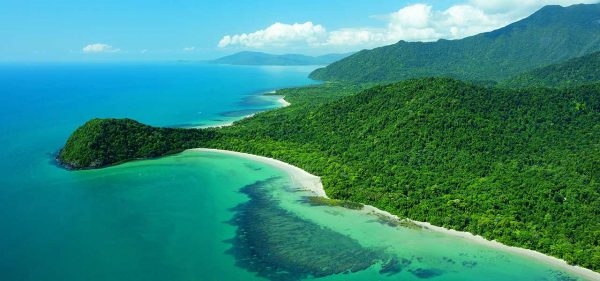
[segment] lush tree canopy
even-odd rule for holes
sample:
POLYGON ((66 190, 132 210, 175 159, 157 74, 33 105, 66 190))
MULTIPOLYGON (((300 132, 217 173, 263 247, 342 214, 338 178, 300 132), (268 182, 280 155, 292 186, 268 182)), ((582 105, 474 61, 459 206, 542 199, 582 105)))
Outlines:
POLYGON ((569 60, 565 62, 549 66, 519 75, 500 83, 499 86, 516 88, 523 87, 566 87, 582 85, 594 82, 600 81, 600 52, 596 52, 585 56, 569 60))
MULTIPOLYGON (((291 163, 322 177, 327 192, 334 198, 370 204, 398 215, 476 234, 508 244, 538 250, 596 270, 600 269, 600 140, 600 84, 561 90, 546 89, 510 90, 479 87, 448 79, 422 79, 375 87, 345 98, 335 97, 335 101, 319 106, 303 106, 300 88, 286 99, 301 102, 296 106, 262 114, 221 131, 218 140, 210 144, 214 147, 269 156, 291 163)), ((305 90, 312 96, 314 88, 305 90)))
POLYGON ((165 128, 156 128, 142 124, 130 119, 94 119, 89 121, 74 132, 58 155, 58 159, 64 166, 74 169, 102 167, 136 159, 151 158, 180 152, 188 148, 202 146, 204 140, 210 138, 213 133, 208 131, 165 128))
POLYGON ((564 89, 542 89, 511 90, 476 86, 454 80, 429 78, 373 87, 360 91, 366 86, 351 86, 333 83, 281 91, 293 105, 283 109, 262 113, 223 129, 191 130, 151 128, 129 120, 92 120, 77 131, 69 140, 59 158, 68 163, 94 167, 137 158, 153 157, 196 146, 234 150, 276 158, 293 164, 322 177, 326 191, 333 198, 372 205, 400 216, 473 233, 511 245, 537 250, 595 270, 600 270, 600 140, 600 84, 564 89))

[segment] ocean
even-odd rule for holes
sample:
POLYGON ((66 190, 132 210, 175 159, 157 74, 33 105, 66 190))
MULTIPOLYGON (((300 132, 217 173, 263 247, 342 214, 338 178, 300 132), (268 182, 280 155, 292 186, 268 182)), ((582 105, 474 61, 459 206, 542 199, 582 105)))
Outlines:
POLYGON ((197 63, 0 64, 0 177, 0 280, 303 280, 307 279, 336 280, 585 280, 551 265, 529 258, 480 245, 465 239, 417 228, 400 226, 383 218, 339 207, 314 206, 306 202, 310 192, 300 190, 285 172, 261 162, 213 152, 188 151, 174 156, 134 162, 98 170, 67 171, 57 166, 53 159, 72 131, 89 119, 99 117, 131 118, 150 125, 173 127, 198 127, 228 123, 248 115, 282 106, 276 97, 266 97, 261 94, 281 88, 317 83, 306 78, 314 67, 253 67, 213 65, 197 63))

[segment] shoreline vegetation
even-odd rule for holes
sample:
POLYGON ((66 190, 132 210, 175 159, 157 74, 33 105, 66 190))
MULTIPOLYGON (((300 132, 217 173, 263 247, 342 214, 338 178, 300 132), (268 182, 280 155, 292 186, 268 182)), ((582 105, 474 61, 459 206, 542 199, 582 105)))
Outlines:
MULTIPOLYGON (((557 267, 574 274, 592 280, 600 280, 600 273, 582 267, 569 264, 564 260, 538 252, 533 250, 506 245, 494 240, 488 240, 481 236, 469 233, 432 225, 430 223, 401 218, 388 212, 379 209, 373 206, 359 203, 353 203, 362 205, 361 209, 354 206, 349 208, 371 215, 378 217, 382 217, 404 227, 410 227, 411 223, 423 229, 465 239, 488 247, 523 256, 557 267)), ((313 175, 302 169, 285 162, 272 158, 251 154, 226 150, 205 148, 195 148, 188 151, 219 153, 243 158, 263 163, 281 170, 285 172, 290 178, 293 184, 299 187, 304 191, 308 191, 312 193, 317 197, 325 198, 318 200, 325 202, 331 200, 327 195, 325 191, 320 177, 313 175)), ((348 208, 342 205, 336 205, 339 207, 348 208)))
MULTIPOLYGON (((131 120, 106 119, 97 126, 83 125, 69 139, 58 160, 80 160, 75 169, 99 167, 131 160, 159 156, 148 145, 177 153, 189 149, 201 147, 243 152, 270 157, 298 166, 313 174, 321 175, 333 199, 375 205, 401 217, 420 219, 432 223, 420 225, 432 229, 434 224, 486 237, 485 241, 499 241, 506 245, 532 249, 543 256, 555 256, 575 264, 595 268, 593 233, 595 227, 593 213, 580 212, 577 206, 593 206, 593 195, 579 204, 575 192, 594 195, 594 180, 587 185, 554 186, 554 182, 544 181, 553 170, 545 171, 541 165, 548 165, 558 155, 566 168, 578 167, 566 161, 578 154, 535 156, 525 148, 543 146, 559 151, 542 136, 551 135, 555 144, 558 136, 568 137, 558 142, 583 143, 582 150, 594 142, 593 134, 581 135, 576 131, 595 118, 600 84, 562 90, 542 89, 513 90, 482 87, 446 78, 424 78, 366 89, 330 83, 320 85, 277 91, 295 106, 287 110, 271 110, 223 128, 200 130, 167 130, 149 127, 131 120), (457 133, 463 138, 472 138, 480 145, 474 153, 462 145, 456 149, 448 140, 435 145, 442 149, 455 149, 470 154, 467 172, 459 173, 455 168, 441 179, 429 178, 426 185, 403 191, 417 171, 402 177, 390 175, 390 167, 403 168, 397 162, 412 145, 401 143, 414 134, 408 120, 401 119, 416 110, 424 111, 416 129, 430 127, 446 120, 454 120, 457 113, 464 122, 439 125, 451 128, 442 136, 445 141, 457 133), (488 120, 496 120, 497 115, 508 116, 535 125, 529 132, 537 140, 535 145, 513 133, 514 123, 498 122, 492 135, 488 130, 488 120), (369 190, 376 184, 384 188, 382 179, 397 187, 400 191, 388 190, 403 205, 390 205, 369 197, 385 191, 369 190), (394 133, 394 151, 372 145, 381 140, 391 141, 389 137, 372 131, 373 124, 380 126, 391 124, 392 128, 382 127, 386 131, 394 133), (481 191, 482 196, 501 192, 502 206, 496 200, 472 203, 468 200, 481 191), (481 203, 493 204, 494 211, 485 228, 481 229, 481 203), (525 151, 529 161, 538 161, 532 173, 522 172, 531 164, 515 162, 525 151), (501 178, 489 170, 477 171, 490 165, 486 161, 492 159, 501 169, 501 178), (550 245, 570 246, 563 252, 539 246, 539 239, 550 245), (445 187, 449 175, 455 184, 464 181, 469 189, 445 187), (506 220, 504 207, 523 211, 514 213, 519 219, 506 220), (541 225, 539 213, 531 211, 531 206, 546 208, 546 218, 541 225), (350 139, 366 148, 358 151, 344 146, 350 139), (488 153, 519 148, 516 154, 498 156, 488 153), (523 195, 530 196, 527 209, 518 209, 523 195), (496 192, 494 185, 511 186, 515 182, 520 185, 496 192), (364 143, 365 131, 377 142, 364 143), (576 223, 579 230, 557 227, 576 223), (501 157, 509 157, 513 166, 505 166, 501 157), (524 240, 512 239, 523 237, 523 233, 538 236, 524 240), (574 259, 571 253, 581 256, 588 255, 591 259, 574 259), (503 144, 491 151, 483 145, 499 144, 503 144), (469 215, 461 214, 461 209, 471 208, 469 215), (522 189, 524 183, 534 184, 531 189, 522 189), (516 102, 520 109, 533 110, 514 112, 516 102), (443 117, 437 112, 446 105, 451 110, 442 110, 443 117), (560 209, 566 209, 570 212, 561 217, 560 209), (465 124, 477 116, 478 123, 465 124), (420 194, 424 187, 426 192, 435 187, 430 194, 420 194), (341 153, 349 154, 353 159, 342 158, 341 153), (463 215, 468 225, 453 223, 462 221, 463 215), (98 159, 102 160, 98 166, 90 166, 98 159), (476 158, 482 152, 487 153, 485 158, 476 158), (568 135, 563 133, 564 128, 571 128, 568 135), (564 240, 562 233, 572 238, 564 240), (424 115, 431 119, 424 123, 424 115), (573 141, 572 136, 582 137, 573 141), (520 146, 524 140, 528 146, 520 146), (381 112, 384 107, 391 110, 381 112)), ((438 141, 437 129, 428 134, 430 144, 438 141)), ((551 177, 565 181, 572 175, 564 172, 551 177)), ((452 159, 438 158, 439 168, 452 159)), ((590 271, 573 271, 597 278, 599 273, 590 275, 590 271)), ((567 266, 567 262, 556 262, 556 266, 567 266)), ((431 149, 432 157, 440 154, 431 149)), ((326 197, 323 190, 318 196, 326 197)), ((380 142, 387 147, 391 144, 380 142)))
MULTIPOLYGON (((320 177, 311 174, 302 169, 285 162, 272 158, 245 153, 225 150, 204 148, 196 148, 189 151, 220 153, 222 154, 235 156, 263 163, 285 171, 295 185, 300 186, 302 190, 314 193, 315 197, 309 197, 309 203, 316 205, 324 205, 341 207, 360 211, 383 219, 404 227, 419 228, 436 232, 469 240, 478 244, 527 257, 554 266, 583 277, 591 279, 600 279, 600 274, 589 269, 569 264, 564 260, 538 252, 533 250, 506 245, 494 240, 488 240, 481 236, 470 233, 433 225, 431 223, 412 220, 407 218, 401 218, 386 211, 381 210, 373 206, 364 204, 332 199, 327 196, 321 181, 320 177)), ((283 97, 279 100, 283 108, 292 105, 283 97)), ((234 122, 226 125, 214 126, 217 128, 232 126, 234 122)), ((252 114, 241 119, 241 120, 252 117, 255 114, 252 114)), ((275 90, 267 94, 276 94, 275 90)))
MULTIPOLYGON (((493 247, 495 242, 513 246, 523 254, 554 263, 595 280, 600 280, 600 145, 600 84, 597 73, 597 61, 582 56, 600 51, 597 16, 600 11, 600 4, 586 5, 546 6, 527 18, 493 31, 457 40, 441 40, 434 42, 404 42, 360 52, 311 73, 310 78, 321 80, 324 84, 280 90, 276 92, 294 105, 290 108, 264 112, 224 127, 195 130, 154 128, 129 119, 94 119, 76 129, 57 158, 75 169, 97 168, 141 158, 152 158, 199 147, 236 151, 278 159, 321 177, 329 196, 337 200, 364 203, 398 216, 431 222, 430 229, 454 229, 479 236, 493 247), (567 263, 580 266, 568 268, 567 263)), ((322 204, 340 204, 344 202, 321 200, 322 204)))
MULTIPOLYGON (((272 158, 251 154, 226 150, 205 148, 196 148, 189 151, 206 152, 211 152, 235 156, 263 163, 285 171, 294 184, 302 188, 302 190, 311 192, 316 195, 308 198, 309 204, 334 206, 356 210, 378 217, 397 225, 410 228, 419 228, 465 239, 488 247, 523 256, 563 269, 569 272, 585 278, 593 279, 600 279, 600 273, 575 265, 571 265, 566 261, 534 250, 506 245, 495 240, 489 240, 479 235, 433 225, 431 223, 418 221, 407 218, 401 218, 386 211, 381 210, 373 206, 360 203, 332 199, 327 196, 320 177, 313 175, 302 169, 288 163, 272 158)), ((286 101, 283 95, 280 101, 284 108, 292 104, 286 101)), ((276 94, 275 90, 267 94, 276 94)))
MULTIPOLYGON (((252 114, 246 115, 239 118, 236 118, 232 120, 214 124, 206 125, 194 126, 188 128, 192 129, 198 129, 217 128, 221 128, 234 125, 234 123, 245 119, 251 118, 257 114, 258 113, 254 113, 252 114)), ((284 99, 284 96, 280 96, 282 97, 276 101, 280 104, 280 107, 276 108, 277 109, 290 106, 291 104, 284 99)), ((264 95, 275 96, 277 92, 278 91, 274 90, 260 95, 264 95)))

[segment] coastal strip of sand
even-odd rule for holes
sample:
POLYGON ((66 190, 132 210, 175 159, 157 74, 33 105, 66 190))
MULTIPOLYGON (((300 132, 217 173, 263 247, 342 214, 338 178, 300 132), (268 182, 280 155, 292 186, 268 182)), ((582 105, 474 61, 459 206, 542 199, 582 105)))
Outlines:
POLYGON ((207 152, 213 152, 235 156, 248 159, 269 165, 284 171, 290 178, 293 184, 304 190, 312 192, 318 196, 327 197, 322 185, 320 177, 311 174, 297 167, 287 163, 271 158, 244 153, 222 150, 202 148, 198 148, 196 149, 191 149, 192 151, 207 152))
MULTIPOLYGON (((286 107, 291 105, 291 103, 289 103, 289 102, 285 100, 285 96, 281 96, 281 98, 277 101, 283 106, 281 107, 286 107)), ((267 94, 272 95, 276 95, 277 93, 277 91, 275 90, 272 91, 267 94)))
MULTIPOLYGON (((493 248, 527 257, 548 264, 591 280, 600 280, 600 274, 591 270, 577 266, 569 265, 566 261, 531 250, 517 247, 508 246, 496 241, 487 240, 481 236, 475 235, 467 232, 463 232, 432 225, 431 223, 408 220, 425 229, 462 238, 493 248)), ((244 153, 214 149, 198 148, 191 151, 208 152, 213 152, 236 156, 260 162, 277 168, 282 170, 289 176, 293 183, 302 189, 313 193, 317 196, 328 198, 321 182, 320 177, 313 175, 293 165, 271 158, 244 153)), ((403 220, 397 216, 369 205, 364 205, 362 212, 374 215, 382 215, 394 220, 403 220)))

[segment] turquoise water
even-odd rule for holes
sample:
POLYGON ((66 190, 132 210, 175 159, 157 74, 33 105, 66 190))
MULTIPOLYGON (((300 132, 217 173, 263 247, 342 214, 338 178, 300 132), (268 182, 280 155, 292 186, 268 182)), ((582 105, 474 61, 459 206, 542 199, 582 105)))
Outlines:
POLYGON ((277 107, 276 98, 263 98, 257 94, 278 88, 311 83, 306 77, 312 68, 260 67, 239 67, 173 63, 168 64, 24 65, 0 65, 0 133, 0 214, 0 280, 300 280, 316 278, 326 280, 583 280, 540 262, 478 245, 465 240, 428 231, 397 226, 371 215, 336 207, 312 206, 305 201, 309 193, 299 190, 282 171, 262 163, 227 155, 191 151, 160 159, 134 162, 101 170, 69 172, 55 166, 52 159, 71 131, 83 122, 94 117, 130 117, 156 126, 191 127, 230 121, 255 112, 277 107))

